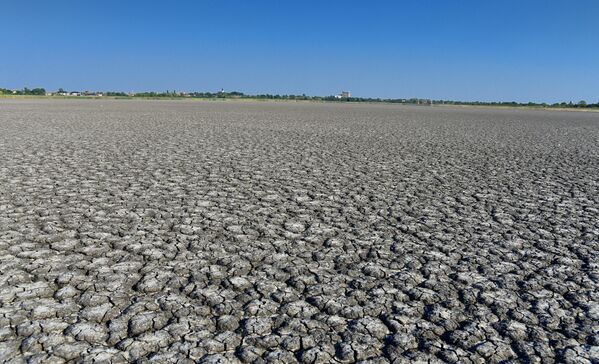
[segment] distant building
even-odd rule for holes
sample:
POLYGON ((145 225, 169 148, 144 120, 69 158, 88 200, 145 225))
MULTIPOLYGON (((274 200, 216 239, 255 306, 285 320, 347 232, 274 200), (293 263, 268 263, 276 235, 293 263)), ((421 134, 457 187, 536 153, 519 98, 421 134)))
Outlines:
POLYGON ((349 91, 343 91, 339 94, 334 96, 338 99, 347 98, 351 98, 351 92, 349 91))
POLYGON ((81 93, 81 96, 101 97, 103 96, 103 94, 102 92, 90 91, 85 91, 81 93))

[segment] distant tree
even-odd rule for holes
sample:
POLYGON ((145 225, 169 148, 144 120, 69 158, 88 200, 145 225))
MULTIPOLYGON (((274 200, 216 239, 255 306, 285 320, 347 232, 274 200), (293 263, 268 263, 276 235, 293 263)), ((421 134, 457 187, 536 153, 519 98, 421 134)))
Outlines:
POLYGON ((584 100, 580 100, 582 101, 579 101, 577 105, 580 107, 585 107, 587 106, 587 102, 584 100))
POLYGON ((45 95, 46 93, 45 89, 43 88, 35 88, 31 90, 30 89, 30 94, 33 95, 45 95))
POLYGON ((122 97, 127 96, 127 94, 123 92, 117 92, 109 91, 105 93, 107 97, 108 96, 117 96, 122 97))

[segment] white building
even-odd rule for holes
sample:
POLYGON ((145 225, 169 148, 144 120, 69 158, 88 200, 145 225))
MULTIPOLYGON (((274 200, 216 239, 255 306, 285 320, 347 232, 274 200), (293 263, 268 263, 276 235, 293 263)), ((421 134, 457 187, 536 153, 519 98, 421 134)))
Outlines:
POLYGON ((351 98, 351 92, 349 91, 343 91, 339 94, 334 96, 338 99, 347 98, 351 98))

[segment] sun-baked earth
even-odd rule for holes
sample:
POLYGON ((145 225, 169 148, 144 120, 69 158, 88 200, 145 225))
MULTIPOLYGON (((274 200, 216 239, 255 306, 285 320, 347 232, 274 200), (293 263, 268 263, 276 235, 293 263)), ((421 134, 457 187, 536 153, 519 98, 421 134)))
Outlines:
POLYGON ((598 363, 599 355, 599 113, 590 113, 352 104, 90 100, 0 100, 0 362, 57 362, 255 363, 446 362, 598 363))

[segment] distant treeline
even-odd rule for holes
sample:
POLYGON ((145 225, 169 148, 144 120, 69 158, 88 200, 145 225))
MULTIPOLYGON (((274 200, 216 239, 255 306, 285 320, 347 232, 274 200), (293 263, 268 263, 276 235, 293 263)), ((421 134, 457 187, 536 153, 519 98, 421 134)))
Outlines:
POLYGON ((47 94, 44 88, 35 88, 31 89, 27 88, 23 88, 22 90, 12 90, 1 88, 0 89, 0 94, 4 94, 25 95, 35 95, 39 96, 47 94))
MULTIPOLYGON (((118 91, 96 92, 88 92, 81 92, 81 96, 99 95, 111 97, 142 98, 190 98, 213 99, 247 99, 270 100, 303 100, 337 102, 364 102, 377 103, 375 102, 421 105, 461 105, 484 106, 516 106, 539 107, 572 108, 599 108, 599 102, 595 103, 588 103, 583 100, 577 102, 543 103, 493 102, 469 101, 439 100, 415 98, 401 99, 379 98, 348 97, 330 96, 321 96, 295 95, 263 94, 251 95, 236 91, 228 92, 178 92, 174 91, 156 92, 147 92, 127 93, 118 91)), ((41 88, 14 90, 0 88, 0 94, 27 95, 46 95, 46 90, 41 88)), ((61 88, 58 92, 67 94, 70 92, 65 91, 61 88)))
POLYGON ((599 108, 599 102, 595 103, 587 103, 586 101, 582 100, 576 103, 571 102, 550 103, 552 104, 544 103, 538 103, 530 102, 526 103, 510 102, 472 102, 444 100, 433 100, 432 103, 436 104, 459 105, 470 105, 477 106, 475 105, 486 106, 517 106, 540 107, 570 108, 599 108))
POLYGON ((180 93, 167 91, 162 93, 150 92, 145 92, 130 94, 131 97, 199 98, 215 99, 222 98, 247 99, 282 100, 304 100, 319 101, 342 102, 374 102, 395 103, 421 105, 440 105, 438 104, 451 105, 494 106, 518 106, 541 107, 578 108, 599 108, 599 102, 595 103, 588 103, 584 100, 576 103, 571 102, 552 103, 554 104, 527 102, 529 103, 507 102, 491 102, 469 101, 438 100, 414 98, 404 99, 374 98, 351 97, 343 98, 336 96, 316 96, 285 94, 281 95, 277 94, 264 94, 250 95, 235 91, 231 92, 218 92, 214 93, 206 92, 200 92, 180 93))

